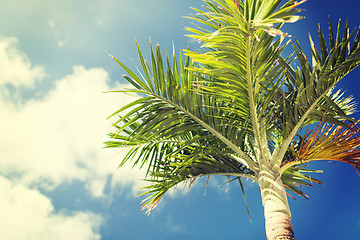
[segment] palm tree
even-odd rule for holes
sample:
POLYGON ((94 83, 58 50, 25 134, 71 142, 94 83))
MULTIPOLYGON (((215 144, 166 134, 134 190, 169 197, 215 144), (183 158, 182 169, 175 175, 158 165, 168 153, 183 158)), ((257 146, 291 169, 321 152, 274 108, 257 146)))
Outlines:
POLYGON ((281 0, 205 0, 204 10, 194 9, 197 13, 190 16, 198 25, 194 28, 187 28, 192 37, 201 43, 202 49, 198 51, 184 50, 185 56, 167 55, 164 62, 158 45, 154 50, 150 43, 151 63, 144 60, 141 50, 137 44, 142 71, 137 75, 116 59, 129 75, 125 77, 134 88, 115 92, 129 92, 139 94, 139 99, 123 107, 111 116, 122 114, 114 123, 115 131, 108 136, 112 139, 105 143, 107 147, 132 147, 119 166, 131 161, 134 166, 146 169, 148 184, 143 207, 151 211, 168 190, 183 182, 191 185, 197 178, 222 175, 239 182, 243 192, 242 179, 250 179, 259 184, 263 204, 268 239, 295 239, 287 197, 291 192, 307 198, 301 187, 320 182, 308 174, 315 171, 308 168, 307 163, 322 160, 347 162, 360 171, 360 141, 358 121, 350 116, 355 111, 352 97, 344 97, 342 91, 334 91, 335 84, 360 64, 360 32, 349 32, 348 23, 342 28, 340 20, 335 32, 329 19, 329 38, 327 43, 319 25, 319 51, 315 46, 310 35, 312 58, 309 62, 299 43, 290 39, 280 28, 286 23, 291 23, 300 19, 298 5, 304 2, 288 1, 281 5, 281 0), (295 52, 286 57, 286 46, 295 52))

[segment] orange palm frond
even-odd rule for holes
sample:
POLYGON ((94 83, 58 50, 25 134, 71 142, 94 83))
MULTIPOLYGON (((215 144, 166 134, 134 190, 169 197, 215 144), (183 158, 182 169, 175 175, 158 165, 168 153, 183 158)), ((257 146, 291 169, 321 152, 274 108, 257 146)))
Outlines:
POLYGON ((281 168, 281 172, 285 171, 289 167, 313 161, 325 160, 345 162, 353 166, 360 176, 360 129, 357 125, 360 121, 357 121, 350 129, 343 126, 337 126, 324 123, 320 123, 315 130, 307 131, 300 141, 294 141, 291 147, 293 153, 292 159, 285 161, 281 168))

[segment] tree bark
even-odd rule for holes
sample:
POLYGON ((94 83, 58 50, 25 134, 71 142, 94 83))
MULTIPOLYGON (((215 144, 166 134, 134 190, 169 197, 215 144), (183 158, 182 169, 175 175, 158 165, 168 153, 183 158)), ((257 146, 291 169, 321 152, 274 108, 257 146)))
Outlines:
POLYGON ((268 240, 295 240, 293 227, 291 223, 291 214, 287 198, 286 191, 282 182, 280 174, 275 170, 267 168, 260 171, 260 177, 259 182, 264 210, 265 219, 266 223, 266 235, 268 240))
POLYGON ((293 227, 291 223, 290 217, 286 214, 279 212, 274 212, 270 214, 266 220, 266 231, 267 239, 270 240, 295 240, 293 227))

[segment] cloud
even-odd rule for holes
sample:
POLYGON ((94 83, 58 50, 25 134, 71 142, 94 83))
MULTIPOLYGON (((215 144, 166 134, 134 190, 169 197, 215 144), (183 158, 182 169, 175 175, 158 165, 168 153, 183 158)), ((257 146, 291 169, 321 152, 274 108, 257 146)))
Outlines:
MULTIPOLYGON (((0 224, 2 228, 0 239, 23 240, 27 239, 82 240, 93 240, 100 239, 99 229, 103 221, 100 215, 85 211, 69 211, 65 209, 55 209, 50 199, 40 192, 39 188, 54 192, 60 184, 72 182, 76 180, 83 183, 93 197, 110 197, 103 192, 108 183, 111 192, 125 191, 125 186, 130 187, 128 195, 133 196, 139 192, 138 188, 144 184, 141 180, 143 173, 138 170, 131 170, 129 166, 120 169, 116 167, 128 150, 104 149, 102 144, 107 138, 107 133, 111 128, 111 123, 105 118, 122 106, 134 100, 138 97, 121 94, 107 94, 102 91, 125 88, 129 86, 117 84, 111 88, 109 74, 103 68, 95 68, 87 69, 82 66, 74 66, 72 73, 56 81, 53 88, 41 97, 24 99, 21 105, 13 104, 0 95, 1 122, 0 129, 1 134, 0 141, 0 224)), ((3 51, 2 58, 17 64, 17 68, 12 73, 17 78, 2 78, 1 84, 11 84, 15 89, 20 88, 36 92, 36 82, 42 80, 44 73, 43 66, 33 67, 27 55, 16 48, 17 39, 13 38, 1 38, 0 47, 3 51)), ((5 71, 2 76, 9 76, 9 70, 5 71)))
POLYGON ((49 198, 43 195, 39 191, 29 189, 19 184, 13 184, 6 178, 0 176, 0 226, 1 224, 0 239, 22 240, 29 239, 46 240, 50 239, 55 240, 95 240, 100 239, 99 230, 102 220, 100 216, 90 212, 73 212, 69 214, 61 212, 55 212, 54 208, 49 198))
MULTIPOLYGON (((1 120, 0 131, 2 135, 0 142, 0 174, 10 177, 26 186, 37 185, 48 190, 53 190, 62 183, 77 180, 84 182, 93 196, 98 197, 104 196, 104 189, 110 178, 113 186, 125 185, 132 186, 134 190, 143 184, 139 181, 143 176, 140 171, 127 167, 117 170, 117 166, 126 152, 112 149, 104 149, 102 144, 107 138, 111 123, 105 118, 117 109, 135 99, 136 97, 123 94, 103 93, 106 89, 111 91, 109 75, 103 68, 86 69, 82 66, 74 66, 73 73, 55 82, 55 87, 41 98, 27 100, 19 108, 0 99, 1 120)), ((13 57, 27 59, 26 55, 13 48, 13 57)), ((20 61, 18 66, 21 71, 32 64, 28 61, 20 61)), ((28 83, 20 78, 16 85, 28 87, 28 83)), ((120 89, 126 86, 117 84, 113 89, 120 89)), ((30 82, 39 75, 33 74, 30 82)))
POLYGON ((0 36, 0 85, 9 84, 15 87, 25 86, 28 87, 33 88, 36 82, 42 81, 46 75, 44 67, 37 65, 33 66, 30 61, 26 54, 21 51, 17 49, 18 40, 14 37, 8 37, 0 36))

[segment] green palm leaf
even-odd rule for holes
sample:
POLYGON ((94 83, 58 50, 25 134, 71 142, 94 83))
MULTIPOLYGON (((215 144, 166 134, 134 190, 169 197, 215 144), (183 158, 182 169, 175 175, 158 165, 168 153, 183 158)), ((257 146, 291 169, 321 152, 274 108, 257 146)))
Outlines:
POLYGON ((151 68, 144 59, 139 47, 138 49, 144 78, 139 77, 117 60, 131 77, 125 77, 137 89, 114 91, 144 94, 146 95, 116 111, 112 116, 125 112, 113 125, 117 130, 109 135, 114 140, 106 142, 106 147, 122 147, 131 146, 132 148, 120 164, 120 166, 134 159, 133 166, 148 167, 148 180, 154 183, 147 193, 157 192, 149 198, 145 205, 151 208, 167 190, 181 182, 201 176, 208 175, 222 175, 243 177, 254 179, 256 168, 251 157, 251 149, 248 149, 244 139, 249 131, 237 131, 238 124, 233 119, 239 119, 238 114, 224 111, 228 107, 215 98, 204 94, 196 94, 193 90, 199 80, 186 69, 193 66, 193 62, 187 57, 184 65, 181 56, 179 65, 174 54, 172 66, 169 57, 166 58, 166 65, 163 65, 160 48, 156 46, 156 53, 151 49, 151 68))

